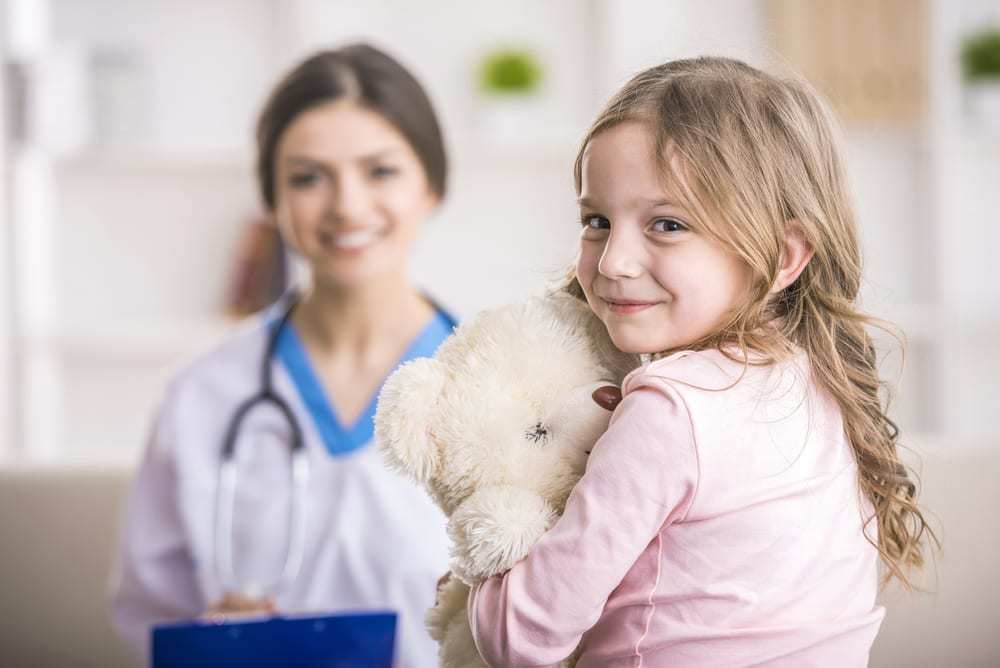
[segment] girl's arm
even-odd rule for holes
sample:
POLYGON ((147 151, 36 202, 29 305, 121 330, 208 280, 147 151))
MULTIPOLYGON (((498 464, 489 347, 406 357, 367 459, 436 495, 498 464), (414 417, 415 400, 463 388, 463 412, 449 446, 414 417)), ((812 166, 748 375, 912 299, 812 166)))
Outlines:
POLYGON ((189 551, 179 512, 178 490, 171 433, 172 421, 169 414, 173 402, 168 395, 133 483, 121 532, 122 538, 117 560, 116 579, 112 586, 112 618, 119 632, 148 662, 151 626, 159 622, 196 617, 204 608, 195 579, 195 566, 189 551))
MULTIPOLYGON (((698 468, 690 419, 681 399, 671 390, 642 387, 626 395, 613 416, 609 428, 595 446, 585 474, 571 493, 563 516, 533 548, 528 557, 504 575, 488 579, 471 592, 468 606, 470 623, 478 649, 488 663, 495 666, 546 666, 559 662, 571 654, 585 632, 597 622, 608 599, 661 528, 683 518, 696 492, 698 468)), ((654 586, 655 574, 651 574, 650 587, 654 586)))

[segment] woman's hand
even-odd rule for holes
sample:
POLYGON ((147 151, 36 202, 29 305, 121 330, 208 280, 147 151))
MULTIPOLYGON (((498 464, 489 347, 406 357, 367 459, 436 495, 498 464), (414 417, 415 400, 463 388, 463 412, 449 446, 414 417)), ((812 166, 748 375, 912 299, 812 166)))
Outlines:
POLYGON ((597 404, 610 411, 614 411, 617 406, 622 400, 622 394, 619 387, 611 385, 607 385, 599 388, 592 393, 592 397, 597 404))
POLYGON ((230 619, 262 615, 270 615, 276 613, 276 606, 273 599, 252 597, 241 593, 228 592, 224 595, 222 599, 213 604, 203 613, 202 617, 221 623, 230 619))

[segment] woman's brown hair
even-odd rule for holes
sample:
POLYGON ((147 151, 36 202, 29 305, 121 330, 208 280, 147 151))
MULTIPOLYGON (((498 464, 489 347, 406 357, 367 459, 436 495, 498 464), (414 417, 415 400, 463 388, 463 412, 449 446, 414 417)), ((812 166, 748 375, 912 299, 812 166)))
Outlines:
POLYGON ((343 99, 380 114, 402 134, 412 147, 423 167, 432 190, 440 199, 445 196, 447 176, 447 160, 440 127, 427 94, 410 72, 389 55, 367 44, 359 43, 316 53, 295 67, 275 86, 259 117, 256 134, 258 147, 256 170, 260 194, 267 208, 273 210, 275 206, 275 157, 279 141, 285 130, 299 114, 318 105, 343 99))

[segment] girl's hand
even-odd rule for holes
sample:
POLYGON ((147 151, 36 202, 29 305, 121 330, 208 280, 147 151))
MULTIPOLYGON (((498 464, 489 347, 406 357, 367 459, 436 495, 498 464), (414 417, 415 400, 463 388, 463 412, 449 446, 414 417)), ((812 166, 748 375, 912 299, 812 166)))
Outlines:
POLYGON ((622 399, 622 394, 619 387, 611 385, 607 385, 599 388, 592 393, 592 397, 597 404, 603 408, 613 412, 622 399))
POLYGON ((241 593, 228 592, 222 598, 211 606, 203 613, 202 618, 213 620, 220 623, 235 618, 274 614, 276 610, 275 602, 269 598, 259 598, 251 597, 241 593))

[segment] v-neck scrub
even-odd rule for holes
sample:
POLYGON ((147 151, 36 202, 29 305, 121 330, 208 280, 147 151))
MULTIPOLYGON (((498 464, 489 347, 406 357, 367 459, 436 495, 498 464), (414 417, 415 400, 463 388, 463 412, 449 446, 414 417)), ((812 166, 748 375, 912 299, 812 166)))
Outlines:
MULTIPOLYGON (((309 358, 305 347, 293 325, 289 322, 279 335, 275 354, 280 363, 284 365, 304 403, 327 451, 333 456, 343 456, 361 448, 372 440, 374 433, 374 417, 381 383, 371 398, 365 410, 352 425, 343 425, 309 358)), ((439 345, 453 332, 454 322, 444 312, 437 311, 432 319, 412 341, 390 373, 407 361, 434 355, 439 345)))
MULTIPOLYGON (((299 338, 291 327, 284 327, 269 362, 274 391, 284 399, 303 430, 303 444, 311 465, 307 486, 304 531, 305 548, 298 577, 272 594, 281 614, 320 614, 366 610, 391 610, 398 613, 396 668, 420 668, 436 664, 437 646, 423 624, 424 613, 434 604, 436 581, 449 565, 446 519, 421 486, 389 469, 372 443, 374 399, 355 425, 340 425, 299 338)), ((215 508, 220 457, 234 414, 262 387, 261 366, 282 310, 279 304, 186 364, 172 378, 156 416, 141 463, 136 472, 124 523, 112 597, 114 624, 148 662, 150 628, 157 623, 196 618, 228 592, 215 570, 215 508)), ((289 500, 287 424, 278 410, 253 411, 236 453, 240 463, 231 532, 240 584, 270 582, 286 557, 289 500)), ((398 363, 433 354, 455 325, 442 310, 413 339, 398 363)))

